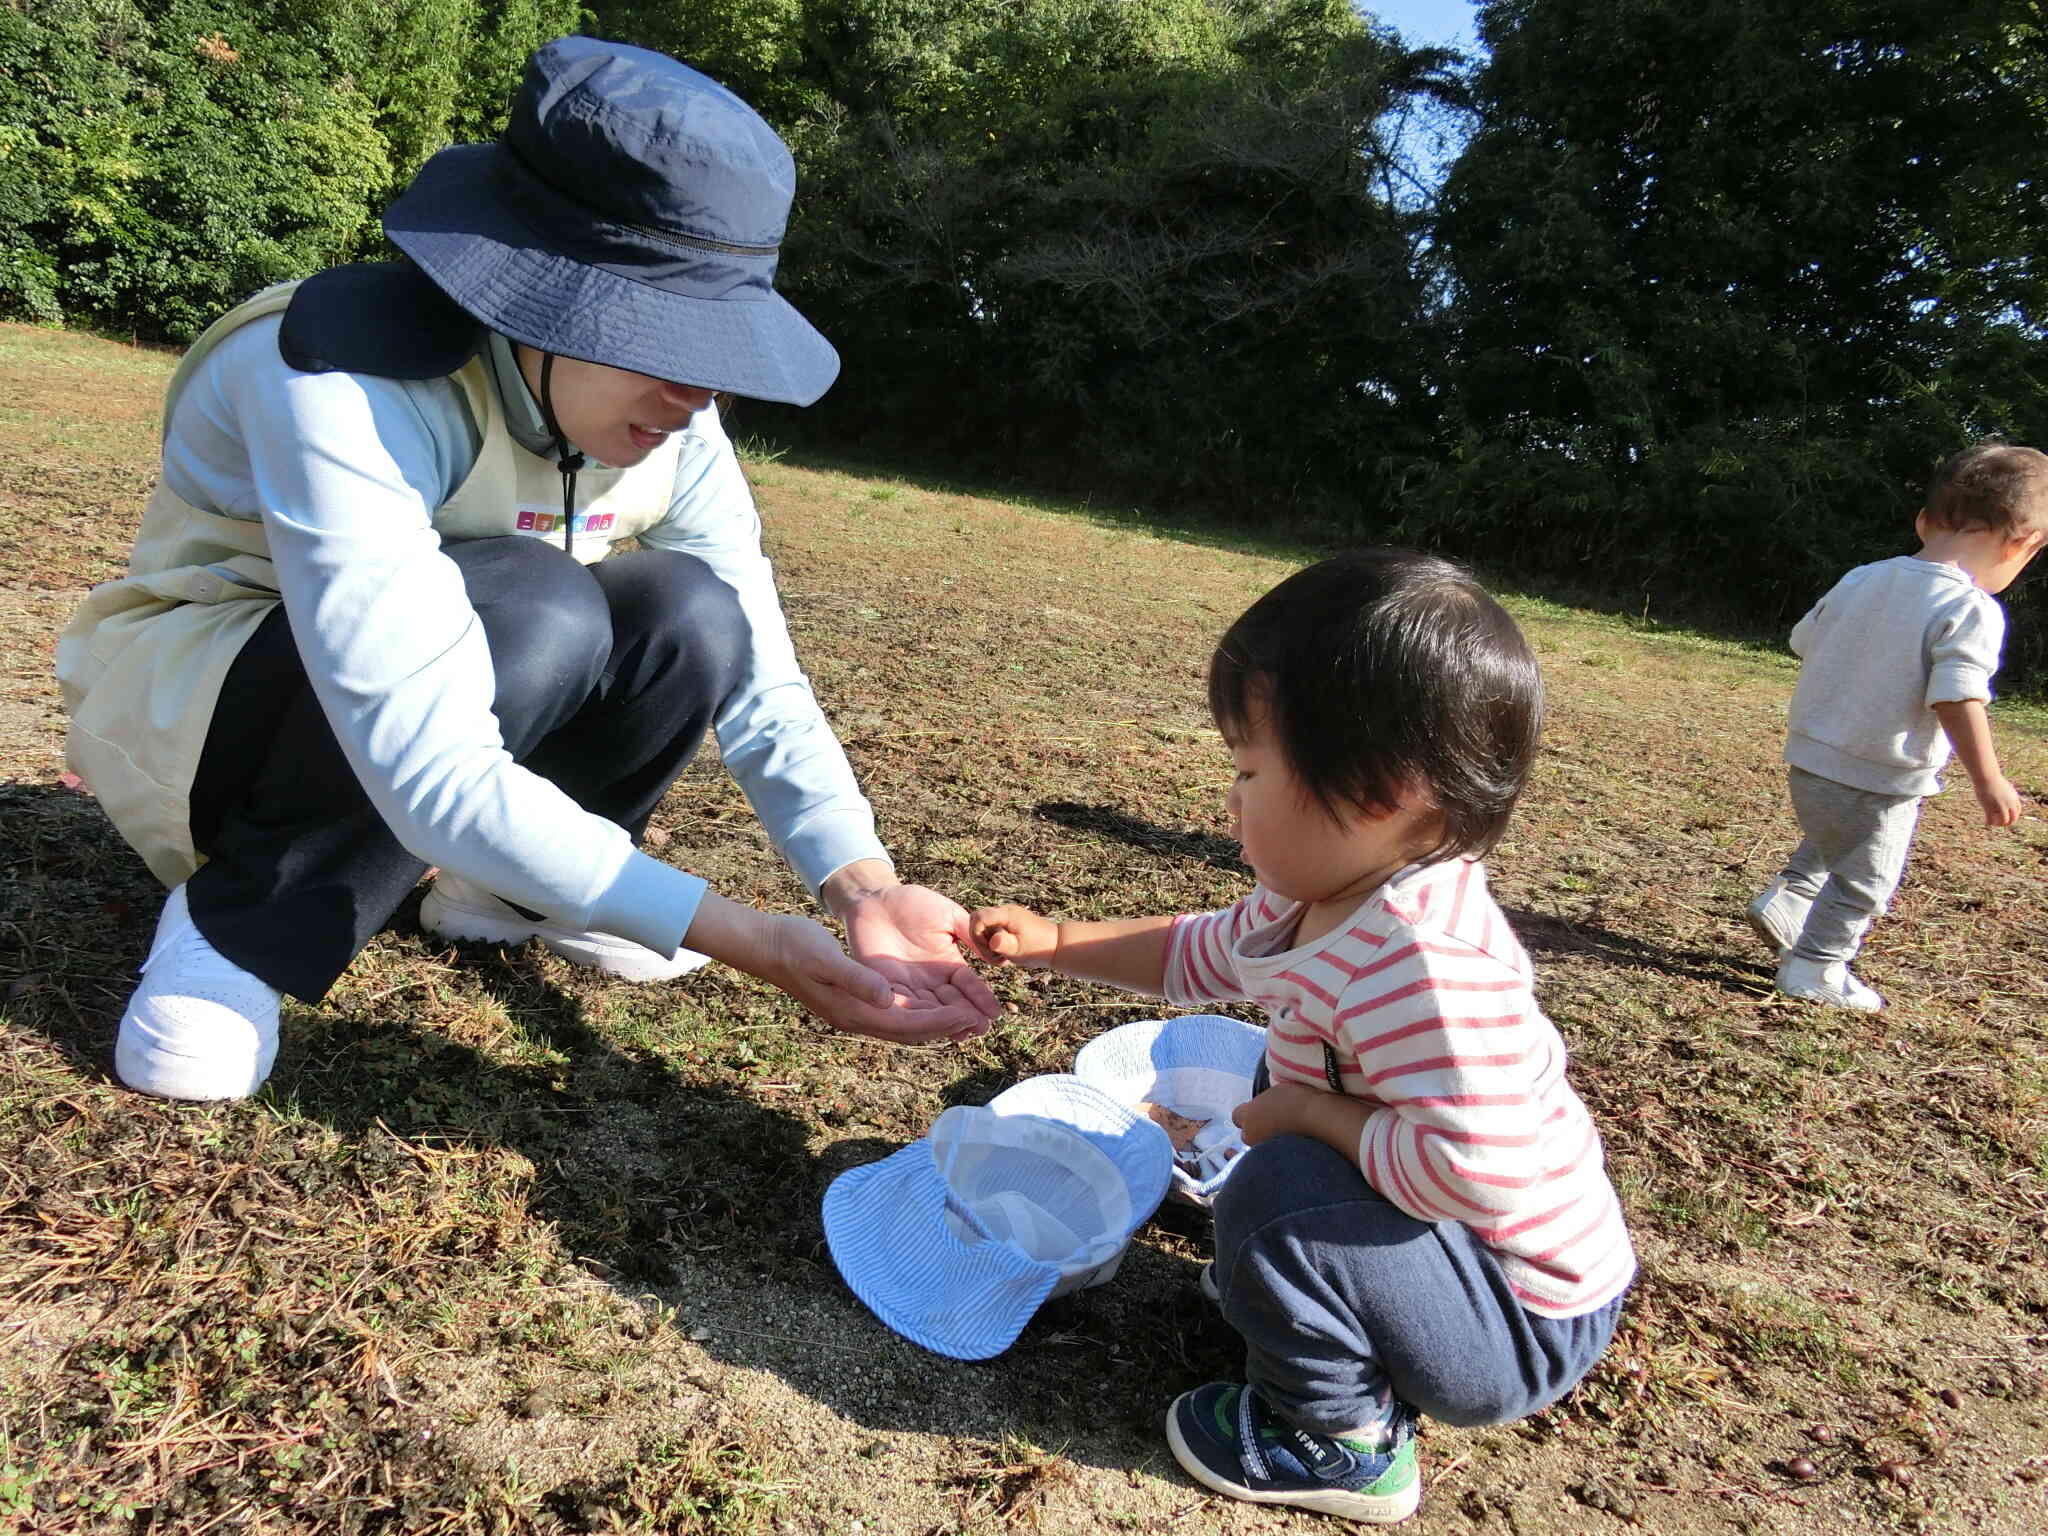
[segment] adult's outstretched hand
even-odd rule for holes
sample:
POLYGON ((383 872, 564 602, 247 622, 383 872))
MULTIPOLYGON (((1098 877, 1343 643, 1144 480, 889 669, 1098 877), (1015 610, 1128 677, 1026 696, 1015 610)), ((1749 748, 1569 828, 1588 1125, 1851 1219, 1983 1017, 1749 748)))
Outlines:
POLYGON ((921 1041, 930 1037, 938 1022, 906 999, 890 977, 879 968, 848 957, 828 929, 810 919, 785 915, 770 918, 772 951, 760 974, 837 1030, 887 1040, 921 1041))
POLYGON ((707 891, 685 936, 687 946, 774 985, 840 1031, 890 1038, 903 1038, 905 1008, 890 980, 848 956, 830 931, 816 921, 798 916, 766 914, 707 891))
POLYGON ((967 1039, 985 1032, 1001 1007, 961 951, 971 946, 969 913, 957 903, 927 887, 897 883, 871 883, 827 894, 846 926, 852 956, 888 980, 896 996, 894 1027, 887 1031, 861 1031, 899 1040, 967 1039))

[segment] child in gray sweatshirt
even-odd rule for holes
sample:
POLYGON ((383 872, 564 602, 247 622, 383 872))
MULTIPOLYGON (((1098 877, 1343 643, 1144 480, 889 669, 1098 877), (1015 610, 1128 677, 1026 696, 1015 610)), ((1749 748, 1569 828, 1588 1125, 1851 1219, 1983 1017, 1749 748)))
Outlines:
POLYGON ((1923 797, 1941 789, 1938 774, 1953 752, 1969 775, 1988 827, 2011 826, 2022 812, 2019 794, 2001 770, 1985 713, 2004 638, 2004 613, 1994 596, 2007 588, 2048 539, 2048 456, 2032 448, 1985 442, 1954 455, 1937 470, 1915 527, 1923 546, 1918 553, 1861 566, 1846 574, 1793 629, 1790 646, 1803 662, 1791 705, 1785 752, 1792 805, 1804 838, 1786 865, 1747 909, 1750 925, 1779 958, 1776 986, 1787 995, 1870 1012, 1883 1008, 1883 999, 1848 970, 1871 921, 1884 911, 1903 871, 1923 797))

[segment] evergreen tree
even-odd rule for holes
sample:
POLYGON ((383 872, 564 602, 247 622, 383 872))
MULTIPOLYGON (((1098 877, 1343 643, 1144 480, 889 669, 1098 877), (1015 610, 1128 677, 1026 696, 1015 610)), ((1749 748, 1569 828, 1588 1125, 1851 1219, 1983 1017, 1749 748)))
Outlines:
POLYGON ((2040 252, 2048 226, 2038 162, 2048 104, 2041 7, 2029 0, 1817 0, 1797 8, 1750 0, 1496 0, 1480 11, 1491 58, 1475 81, 1479 127, 1450 177, 1438 236, 1455 284, 1460 345, 1453 377, 1463 441, 1410 525, 1436 538, 1485 538, 1523 560, 1574 566, 1644 591, 1718 589, 1759 616, 1793 615, 1846 565, 1899 550, 1928 469, 1947 452, 1984 433, 2048 440, 2048 375, 2040 252))

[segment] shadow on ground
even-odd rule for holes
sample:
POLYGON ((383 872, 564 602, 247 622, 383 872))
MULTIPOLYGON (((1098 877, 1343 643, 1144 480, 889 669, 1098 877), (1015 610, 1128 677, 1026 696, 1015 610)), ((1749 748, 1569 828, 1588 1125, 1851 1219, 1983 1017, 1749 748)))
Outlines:
POLYGON ((1194 830, 1168 828, 1132 815, 1112 805, 1091 805, 1063 802, 1042 802, 1032 809, 1035 817, 1096 838, 1124 843, 1148 853, 1194 861, 1249 880, 1252 874, 1240 857, 1236 841, 1194 830))
MULTIPOLYGON (((1181 503, 1169 509, 1144 505, 1127 495, 1094 500, 1019 476, 962 474, 956 462, 924 468, 898 457, 870 458, 850 449, 807 442, 800 427, 777 408, 746 401, 730 422, 737 440, 761 449, 758 457, 805 470, 901 484, 929 494, 984 498, 1198 547, 1270 557, 1304 565, 1345 549, 1392 541, 1364 527, 1346 531, 1316 518, 1261 503, 1238 517, 1181 503)), ((1490 590, 1601 615, 1646 633, 1683 630, 1737 644, 1780 647, 1799 609, 1773 619, 1742 611, 1717 592, 1668 582, 1654 590, 1618 590, 1589 583, 1582 572, 1494 569, 1484 551, 1437 544, 1430 551, 1471 566, 1490 590)))
POLYGON ((1536 960, 1588 957, 1621 967, 1652 971, 1664 976, 1705 982, 1737 996, 1752 996, 1755 983, 1744 985, 1744 977, 1773 974, 1760 966, 1732 959, 1727 952, 1673 948, 1649 943, 1591 923, 1569 920, 1530 909, 1502 908, 1525 947, 1536 960))
MULTIPOLYGON (((1709 983, 1738 994, 1747 994, 1725 955, 1706 951, 1664 948, 1599 926, 1526 909, 1503 909, 1518 936, 1534 957, 1586 956, 1616 964, 1709 983)), ((1091 837, 1123 843, 1151 854, 1190 860, 1250 880, 1252 872, 1242 863, 1236 842, 1197 830, 1169 828, 1109 805, 1087 805, 1071 802, 1042 802, 1033 809, 1034 816, 1091 837)))
MULTIPOLYGON (((1162 1406, 1180 1389, 1239 1369, 1235 1338, 1197 1292, 1197 1256, 1206 1256, 1207 1216, 1170 1205, 1144 1231, 1109 1284, 1044 1306, 1009 1351, 989 1362, 956 1362, 930 1354, 887 1330, 845 1287, 825 1249, 819 1211, 825 1187, 842 1170, 892 1153, 902 1141, 851 1131, 821 1145, 816 1123, 762 1102, 743 1085, 697 1079, 659 1056, 624 1048, 593 1027, 580 1000, 545 980, 543 964, 524 953, 464 946, 459 967, 414 954, 406 983, 334 1006, 287 1009, 278 1062, 262 1097, 276 1112, 325 1125, 353 1144, 352 1160, 373 1172, 397 1149, 510 1148, 532 1163, 529 1214, 553 1228, 568 1259, 640 1306, 673 1307, 678 1327, 723 1365, 767 1372, 863 1428, 1063 1445, 1073 1460, 1118 1468, 1156 1462, 1162 1406), (449 1010, 503 1021, 490 1053, 442 1033, 433 1018, 449 1010)), ((19 856, 0 908, 0 992, 7 1026, 44 1036, 79 1078, 109 1084, 115 1026, 155 920, 162 893, 89 798, 55 786, 0 785, 0 806, 19 856)), ((943 1103, 985 1103, 1011 1079, 986 1069, 952 1075, 935 1088, 943 1103)), ((435 949, 418 931, 416 892, 375 943, 435 949)), ((169 1113, 216 1118, 223 1164, 237 1163, 231 1110, 190 1107, 169 1113)), ((282 1166, 269 1171, 310 1192, 331 1174, 282 1166)), ((913 1057, 918 1071, 960 1065, 935 1053, 913 1057)))

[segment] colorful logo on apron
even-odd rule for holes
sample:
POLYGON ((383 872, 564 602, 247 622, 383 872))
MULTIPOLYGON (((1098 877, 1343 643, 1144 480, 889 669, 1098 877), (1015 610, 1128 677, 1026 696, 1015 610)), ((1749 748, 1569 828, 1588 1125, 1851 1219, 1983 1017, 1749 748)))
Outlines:
MULTIPOLYGON (((517 516, 516 527, 519 532, 546 535, 553 533, 563 522, 562 514, 521 508, 517 516)), ((577 534, 606 532, 612 528, 615 518, 613 513, 577 513, 575 517, 573 531, 577 534)))

